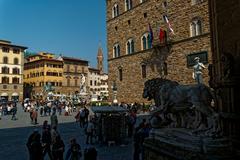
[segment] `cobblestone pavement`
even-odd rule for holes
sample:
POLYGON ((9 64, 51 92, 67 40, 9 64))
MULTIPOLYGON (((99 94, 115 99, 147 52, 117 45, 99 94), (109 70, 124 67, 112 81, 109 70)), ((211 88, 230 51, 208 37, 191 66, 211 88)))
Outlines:
MULTIPOLYGON (((50 121, 50 117, 38 117, 38 121, 40 125, 35 126, 30 123, 29 113, 26 113, 22 111, 21 107, 18 107, 17 118, 19 119, 15 121, 11 121, 11 116, 4 116, 0 122, 0 160, 28 160, 28 154, 26 144, 28 137, 36 127, 41 133, 41 125, 45 119, 50 121)), ((69 143, 70 138, 76 138, 80 144, 83 149, 90 146, 85 144, 85 139, 86 137, 83 130, 79 126, 79 124, 75 122, 74 116, 58 116, 59 123, 59 131, 64 141, 67 150, 69 143)), ((98 152, 98 160, 131 160, 132 156, 133 148, 132 139, 128 139, 128 144, 123 146, 109 146, 96 144, 95 146, 98 152)), ((45 159, 48 159, 48 156, 46 155, 45 159)))

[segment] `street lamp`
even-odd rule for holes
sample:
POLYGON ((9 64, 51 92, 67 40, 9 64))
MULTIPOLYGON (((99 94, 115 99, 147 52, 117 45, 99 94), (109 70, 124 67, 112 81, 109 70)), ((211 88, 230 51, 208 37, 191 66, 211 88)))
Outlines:
POLYGON ((116 81, 113 81, 112 89, 113 91, 113 104, 117 104, 118 103, 117 98, 117 88, 116 81))

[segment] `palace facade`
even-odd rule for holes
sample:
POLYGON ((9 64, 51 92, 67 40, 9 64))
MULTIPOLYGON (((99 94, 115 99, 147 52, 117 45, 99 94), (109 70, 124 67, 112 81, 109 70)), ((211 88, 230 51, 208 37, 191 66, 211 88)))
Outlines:
MULTIPOLYGON (((115 84, 117 88, 117 98, 118 102, 134 103, 135 102, 148 102, 142 96, 144 84, 148 79, 159 77, 163 77, 168 79, 177 81, 182 84, 189 84, 196 83, 192 77, 194 58, 198 56, 201 62, 205 64, 206 68, 203 72, 204 83, 208 84, 209 79, 207 66, 212 63, 210 40, 210 33, 208 4, 208 0, 189 0, 185 1, 181 0, 107 0, 107 36, 108 52, 109 88, 115 84)), ((114 93, 110 88, 110 99, 114 93)))
POLYGON ((63 81, 62 92, 60 93, 67 95, 73 95, 77 93, 79 93, 80 89, 81 77, 81 75, 84 75, 86 78, 87 80, 88 68, 88 61, 76 58, 63 56, 59 58, 63 59, 62 60, 64 65, 63 70, 63 81))
POLYGON ((25 86, 26 88, 28 83, 28 87, 32 87, 31 90, 31 96, 29 95, 25 97, 29 97, 41 98, 46 95, 44 88, 45 85, 51 84, 52 88, 54 89, 54 93, 59 94, 61 94, 62 90, 63 82, 63 61, 61 60, 56 59, 52 53, 41 52, 41 53, 27 57, 26 60, 24 64, 24 80, 25 86))
POLYGON ((12 44, 10 41, 0 40, 0 93, 1 99, 4 98, 4 99, 13 100, 13 99, 22 100, 23 98, 23 66, 22 68, 24 61, 23 56, 24 52, 27 47, 12 44))
POLYGON ((102 48, 100 47, 99 47, 97 55, 97 68, 93 68, 89 67, 88 78, 88 86, 90 94, 93 98, 93 96, 97 97, 102 100, 107 100, 109 96, 108 85, 108 74, 106 73, 104 73, 103 60, 104 60, 102 48))

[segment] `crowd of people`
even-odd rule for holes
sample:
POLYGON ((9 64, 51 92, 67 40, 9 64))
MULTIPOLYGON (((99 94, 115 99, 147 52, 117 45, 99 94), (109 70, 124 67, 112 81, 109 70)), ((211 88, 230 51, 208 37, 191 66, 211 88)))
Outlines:
MULTIPOLYGON (((67 116, 71 115, 75 115, 76 122, 80 123, 79 124, 80 128, 82 128, 85 134, 85 144, 103 143, 103 139, 101 121, 101 116, 94 115, 90 115, 90 110, 86 107, 80 108, 76 114, 72 114, 78 110, 72 103, 68 101, 64 102, 60 102, 56 100, 50 102, 44 101, 30 100, 26 100, 22 103, 22 107, 24 111, 29 113, 31 123, 35 125, 38 124, 38 115, 40 114, 41 117, 50 116, 51 123, 50 124, 45 120, 42 126, 42 131, 35 129, 28 139, 27 144, 30 160, 42 160, 48 155, 49 159, 54 160, 76 160, 80 159, 84 157, 85 160, 92 160, 96 159, 97 155, 97 150, 93 147, 87 148, 82 152, 81 147, 75 138, 71 139, 69 147, 66 147, 58 129, 58 119, 57 115, 63 115, 67 116)), ((139 113, 139 110, 143 110, 144 104, 143 105, 135 103, 133 104, 126 104, 122 103, 118 105, 126 109, 127 109, 126 117, 126 121, 127 133, 128 137, 133 140, 133 148, 134 146, 133 159, 138 160, 143 159, 144 154, 144 150, 143 143, 145 138, 149 136, 149 134, 151 127, 145 118, 139 125, 137 122, 137 113, 139 113)), ((17 103, 12 102, 4 103, 0 104, 0 117, 6 115, 12 115, 12 120, 16 120, 17 107, 17 103)))
POLYGON ((76 112, 76 108, 71 101, 67 101, 61 102, 58 100, 51 101, 35 100, 31 100, 27 99, 23 101, 22 106, 22 107, 25 112, 29 112, 30 120, 31 118, 31 123, 36 125, 39 122, 37 121, 39 113, 41 117, 47 116, 51 116, 53 115, 52 113, 60 115, 62 115, 63 111, 65 116, 69 116, 76 112))
POLYGON ((26 145, 28 149, 30 160, 43 160, 46 155, 48 155, 49 159, 52 160, 80 160, 82 156, 86 160, 96 160, 97 156, 97 152, 95 148, 93 147, 87 148, 83 151, 82 152, 81 147, 75 138, 71 139, 70 141, 70 145, 66 151, 65 158, 64 155, 65 149, 65 145, 57 128, 58 128, 58 122, 56 113, 56 109, 53 109, 51 117, 51 123, 49 126, 48 121, 45 120, 42 126, 42 131, 41 135, 37 129, 34 130, 34 131, 29 137, 26 145))
POLYGON ((10 101, 6 102, 1 102, 0 105, 0 121, 2 118, 2 116, 6 116, 11 115, 11 120, 17 120, 16 116, 17 112, 17 102, 13 101, 10 101))

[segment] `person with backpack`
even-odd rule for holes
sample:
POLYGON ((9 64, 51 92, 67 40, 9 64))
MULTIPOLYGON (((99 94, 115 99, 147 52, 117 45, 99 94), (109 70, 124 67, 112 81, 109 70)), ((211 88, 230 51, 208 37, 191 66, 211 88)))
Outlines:
POLYGON ((77 143, 75 138, 73 139, 71 139, 70 143, 70 147, 67 152, 65 160, 80 160, 81 156, 82 158, 81 148, 79 144, 77 143))

